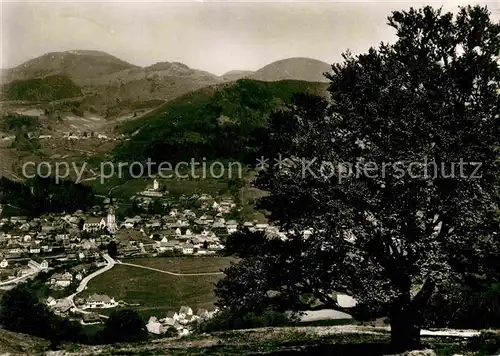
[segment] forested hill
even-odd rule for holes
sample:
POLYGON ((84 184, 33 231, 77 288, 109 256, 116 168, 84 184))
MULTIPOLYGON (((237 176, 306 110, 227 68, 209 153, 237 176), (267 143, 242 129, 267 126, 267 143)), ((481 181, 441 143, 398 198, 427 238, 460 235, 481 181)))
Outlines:
POLYGON ((0 177, 0 203, 3 208, 2 216, 15 215, 37 216, 44 213, 54 213, 73 212, 77 210, 84 210, 91 207, 95 204, 95 197, 91 188, 87 186, 69 181, 61 181, 57 183, 53 178, 42 178, 38 177, 30 180, 25 183, 17 182, 12 181, 4 177, 0 177))
POLYGON ((265 82, 243 79, 233 83, 200 89, 165 104, 150 114, 138 120, 127 123, 122 128, 122 132, 131 136, 129 140, 122 143, 114 152, 117 160, 142 160, 150 157, 154 161, 188 161, 192 158, 223 159, 235 159, 244 160, 253 155, 260 145, 260 137, 272 112, 289 103, 294 93, 305 93, 325 95, 328 84, 289 80, 276 82, 265 82))
POLYGON ((4 99, 16 101, 18 100, 25 101, 48 101, 64 99, 78 97, 82 95, 82 91, 69 77, 61 75, 46 76, 48 77, 22 80, 15 81, 4 85, 2 89, 4 99))

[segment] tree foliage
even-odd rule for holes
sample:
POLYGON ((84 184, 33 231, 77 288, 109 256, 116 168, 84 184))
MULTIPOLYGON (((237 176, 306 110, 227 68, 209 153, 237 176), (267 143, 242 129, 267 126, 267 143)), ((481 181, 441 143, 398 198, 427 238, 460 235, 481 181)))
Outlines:
POLYGON ((390 315, 394 347, 404 350, 417 347, 425 309, 431 297, 450 291, 447 287, 473 274, 498 281, 498 195, 499 100, 500 25, 492 22, 487 9, 480 7, 461 8, 457 16, 427 7, 420 10, 394 11, 387 22, 395 29, 398 39, 394 44, 382 44, 361 55, 343 54, 344 61, 333 66, 333 74, 329 74, 331 101, 306 94, 296 96, 291 106, 274 117, 270 125, 270 137, 265 146, 269 158, 279 153, 289 159, 280 167, 272 167, 259 175, 257 185, 271 194, 260 203, 289 235, 281 248, 246 257, 244 261, 228 270, 227 278, 217 286, 222 306, 250 310, 264 302, 270 289, 292 301, 307 292, 328 306, 339 309, 334 292, 344 292, 354 297, 367 311, 390 315), (308 228, 313 234, 305 239, 303 232, 308 228))
POLYGON ((312 83, 297 81, 265 82, 242 79, 233 84, 212 90, 204 89, 188 94, 166 104, 144 118, 132 121, 122 127, 122 131, 129 134, 134 133, 130 140, 123 143, 114 150, 118 159, 143 160, 149 158, 154 162, 168 161, 173 163, 183 161, 188 162, 193 158, 200 161, 204 156, 208 160, 225 160, 230 159, 254 163, 255 153, 260 146, 263 130, 272 111, 289 102, 293 93, 305 91, 316 93, 324 91, 325 87, 322 83, 312 83))
POLYGON ((36 177, 23 183, 12 181, 4 177, 0 177, 0 203, 14 206, 21 211, 16 214, 23 214, 31 216, 37 216, 47 213, 54 213, 73 212, 77 210, 85 210, 94 205, 96 201, 95 195, 90 187, 67 180, 62 180, 58 182, 52 177, 46 178, 36 177))
POLYGON ((104 337, 107 342, 129 342, 142 341, 147 339, 148 332, 147 331, 146 326, 142 318, 134 311, 130 309, 121 309, 113 312, 107 320, 105 324, 104 337))
POLYGON ((53 348, 57 347, 61 341, 81 341, 82 331, 79 324, 58 316, 53 313, 42 303, 38 299, 28 283, 24 283, 6 292, 2 297, 0 304, 0 322, 3 327, 8 330, 40 337, 50 340, 53 348))
POLYGON ((115 258, 116 258, 118 253, 117 244, 115 241, 112 241, 108 243, 107 248, 107 252, 110 257, 114 259, 115 258))

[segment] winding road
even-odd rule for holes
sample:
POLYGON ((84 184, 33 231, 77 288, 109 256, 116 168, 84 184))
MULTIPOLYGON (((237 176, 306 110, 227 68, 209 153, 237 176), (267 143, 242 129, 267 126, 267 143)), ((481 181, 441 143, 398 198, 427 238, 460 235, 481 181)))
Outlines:
POLYGON ((30 273, 4 282, 0 282, 0 286, 10 285, 13 284, 17 284, 18 282, 22 282, 25 280, 38 274, 41 270, 32 270, 34 271, 30 273))
MULTIPOLYGON (((78 308, 74 302, 74 297, 86 289, 88 284, 90 280, 103 273, 108 271, 113 268, 116 263, 116 261, 107 254, 104 254, 103 257, 108 262, 106 266, 94 272, 82 279, 79 286, 77 288, 76 292, 65 298, 70 301, 75 311, 81 313, 86 314, 91 313, 82 309, 78 308)), ((99 316, 106 318, 108 317, 104 315, 99 316)))

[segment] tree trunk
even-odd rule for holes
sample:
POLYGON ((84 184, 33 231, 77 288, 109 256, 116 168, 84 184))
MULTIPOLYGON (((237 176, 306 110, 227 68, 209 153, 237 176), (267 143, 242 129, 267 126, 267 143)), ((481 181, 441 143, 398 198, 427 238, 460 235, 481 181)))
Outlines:
POLYGON ((421 345, 420 342, 420 321, 418 317, 418 313, 411 307, 410 299, 409 297, 402 303, 396 303, 390 316, 391 320, 391 344, 394 352, 401 352, 419 349, 421 345))

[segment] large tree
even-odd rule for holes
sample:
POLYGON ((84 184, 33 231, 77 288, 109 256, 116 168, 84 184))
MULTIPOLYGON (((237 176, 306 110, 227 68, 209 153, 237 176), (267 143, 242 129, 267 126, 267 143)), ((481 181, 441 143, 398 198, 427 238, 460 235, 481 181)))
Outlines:
POLYGON ((104 340, 111 343, 120 342, 130 342, 143 341, 147 339, 148 334, 146 326, 143 320, 138 313, 130 309, 115 310, 106 321, 103 333, 104 340))
POLYGON ((497 229, 498 187, 496 183, 499 169, 497 160, 500 135, 499 84, 500 25, 492 22, 487 9, 479 7, 461 8, 457 15, 426 7, 420 10, 396 11, 388 18, 388 24, 396 30, 397 42, 372 48, 365 54, 354 56, 347 52, 342 63, 333 66, 329 75, 331 100, 299 94, 290 108, 275 116, 270 125, 270 141, 265 145, 269 159, 279 154, 287 160, 260 173, 257 185, 271 194, 261 202, 288 235, 281 247, 245 256, 243 262, 230 268, 225 279, 218 284, 217 292, 222 305, 238 310, 260 306, 271 288, 282 295, 311 294, 330 307, 338 307, 334 292, 343 292, 352 296, 368 310, 387 313, 390 317, 392 342, 398 351, 419 347, 424 308, 431 296, 451 288, 445 288, 466 275, 479 275, 494 279, 497 264, 491 264, 498 249, 497 229))

